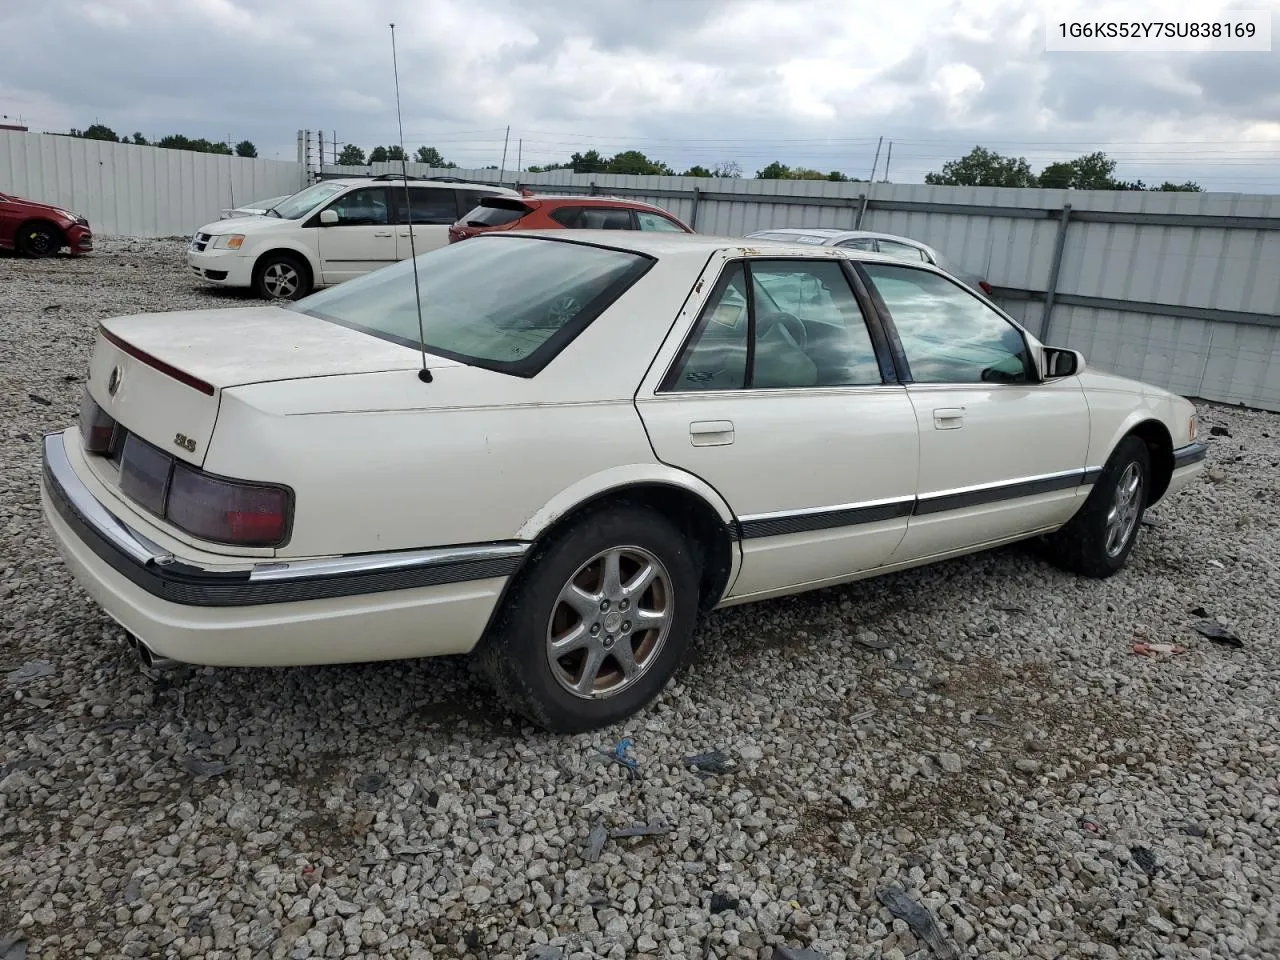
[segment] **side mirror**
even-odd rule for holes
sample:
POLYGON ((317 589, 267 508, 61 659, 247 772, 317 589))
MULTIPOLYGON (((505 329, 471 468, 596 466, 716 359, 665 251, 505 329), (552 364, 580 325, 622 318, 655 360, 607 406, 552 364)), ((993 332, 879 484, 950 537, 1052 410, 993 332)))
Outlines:
POLYGON ((339 223, 339 217, 337 211, 330 209, 325 209, 320 212, 319 219, 321 225, 333 225, 339 223))
POLYGON ((1045 379, 1069 377, 1078 374, 1083 371, 1085 364, 1084 356, 1077 351, 1062 348, 1044 347, 1044 360, 1043 375, 1045 379))

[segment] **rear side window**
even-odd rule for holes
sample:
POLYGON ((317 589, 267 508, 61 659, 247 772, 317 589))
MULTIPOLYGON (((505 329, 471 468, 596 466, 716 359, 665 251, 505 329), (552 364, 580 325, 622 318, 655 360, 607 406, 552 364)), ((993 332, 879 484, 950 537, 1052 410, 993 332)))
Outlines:
POLYGON ((631 209, 599 206, 586 206, 582 207, 563 207, 549 213, 552 219, 569 229, 615 229, 628 230, 635 229, 631 209))
POLYGON ((400 189, 392 188, 393 199, 397 210, 398 221, 402 223, 411 222, 417 224, 451 224, 455 222, 458 212, 456 190, 414 187, 409 189, 409 214, 406 213, 405 192, 400 189))
POLYGON ((574 229, 581 228, 581 219, 583 208, 579 207, 561 207, 551 211, 549 214, 550 218, 565 228, 574 229))
POLYGON ((462 223, 467 226, 486 227, 502 226, 515 222, 529 213, 531 208, 519 203, 504 203, 500 205, 482 202, 461 216, 462 223))

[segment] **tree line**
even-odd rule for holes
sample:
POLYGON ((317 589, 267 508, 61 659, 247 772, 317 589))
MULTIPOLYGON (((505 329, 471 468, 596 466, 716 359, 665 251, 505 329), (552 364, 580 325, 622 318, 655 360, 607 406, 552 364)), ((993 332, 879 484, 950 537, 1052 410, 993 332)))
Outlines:
MULTIPOLYGON (((1037 175, 1025 157, 1008 157, 977 145, 965 157, 946 162, 940 171, 926 174, 924 183, 936 185, 1071 188, 1082 190, 1135 190, 1201 192, 1201 187, 1193 181, 1178 183, 1167 181, 1150 187, 1141 180, 1125 180, 1115 177, 1116 161, 1099 151, 1046 165, 1037 175)), ((736 178, 743 176, 740 163, 728 159, 710 168, 698 164, 681 171, 638 150, 626 150, 609 157, 594 149, 573 153, 567 161, 524 168, 531 174, 563 169, 578 173, 736 178)), ((825 172, 802 166, 792 167, 776 160, 754 173, 757 179, 822 180, 840 182, 866 182, 836 170, 825 172)), ((398 146, 373 148, 366 161, 363 150, 349 144, 338 157, 339 164, 354 165, 407 158, 398 146)), ((412 160, 438 168, 457 168, 457 164, 446 160, 435 147, 419 147, 412 160)))
MULTIPOLYGON (((603 173, 612 174, 678 176, 709 178, 739 178, 743 176, 742 166, 735 160, 723 160, 712 167, 696 164, 682 171, 671 167, 663 161, 649 158, 640 150, 625 150, 607 158, 595 149, 572 154, 568 161, 526 168, 528 172, 536 173, 563 169, 578 173, 603 173)), ((844 182, 856 180, 837 170, 825 172, 801 166, 793 167, 774 160, 754 175, 759 179, 822 180, 844 182)))
POLYGON ((1038 187, 1062 189, 1185 192, 1202 192, 1202 187, 1190 180, 1180 183, 1165 181, 1158 186, 1148 186, 1141 180, 1127 181, 1114 177, 1116 162, 1100 150, 1069 160, 1048 164, 1037 175, 1025 157, 1004 156, 980 146, 976 146, 965 157, 944 163, 940 172, 931 172, 925 175, 925 184, 955 186, 1038 187))
MULTIPOLYGON (((709 178, 740 178, 744 174, 738 161, 726 160, 709 167, 698 164, 681 171, 659 160, 650 158, 640 150, 625 150, 611 156, 602 155, 598 150, 592 149, 584 152, 576 152, 565 162, 525 166, 524 172, 539 173, 557 170, 569 170, 575 173, 601 173, 631 175, 683 176, 709 178)), ((389 161, 412 160, 435 168, 454 169, 459 165, 445 159, 438 149, 432 146, 420 146, 411 158, 398 146, 376 146, 367 153, 357 145, 348 144, 338 153, 337 164, 347 166, 357 166, 389 161)), ((791 167, 775 160, 754 175, 760 179, 801 179, 845 182, 855 180, 838 171, 825 172, 801 166, 791 167)), ((490 165, 484 169, 497 169, 497 165, 490 165)))
POLYGON ((134 132, 131 137, 117 136, 114 130, 102 124, 95 123, 82 130, 72 128, 68 136, 96 140, 192 151, 197 152, 252 158, 258 157, 256 147, 251 141, 243 140, 235 145, 234 150, 229 144, 218 141, 211 141, 204 138, 191 139, 181 134, 171 134, 150 142, 141 132, 134 132))

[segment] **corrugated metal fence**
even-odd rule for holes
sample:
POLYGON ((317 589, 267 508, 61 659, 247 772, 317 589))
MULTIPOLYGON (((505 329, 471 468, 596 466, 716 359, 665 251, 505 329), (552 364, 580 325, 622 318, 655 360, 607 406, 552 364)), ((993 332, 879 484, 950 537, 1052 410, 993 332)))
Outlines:
POLYGON ((222 209, 259 199, 290 194, 307 183, 298 163, 197 153, 44 134, 0 131, 0 191, 61 206, 88 218, 96 234, 148 237, 187 236, 201 225, 216 219, 222 209))
MULTIPOLYGON (((519 185, 559 192, 613 194, 651 201, 687 221, 699 232, 739 237, 760 228, 817 226, 870 229, 908 236, 936 247, 963 269, 987 277, 1001 305, 1049 343, 1081 350, 1095 367, 1157 384, 1186 395, 1280 411, 1280 195, 1265 195, 962 188, 914 185, 621 176, 556 172, 519 175, 519 185)), ((411 163, 409 172, 497 182, 497 170, 435 170, 411 163)), ((399 164, 377 164, 374 172, 399 172, 399 164)), ((366 166, 343 172, 368 173, 366 166)))

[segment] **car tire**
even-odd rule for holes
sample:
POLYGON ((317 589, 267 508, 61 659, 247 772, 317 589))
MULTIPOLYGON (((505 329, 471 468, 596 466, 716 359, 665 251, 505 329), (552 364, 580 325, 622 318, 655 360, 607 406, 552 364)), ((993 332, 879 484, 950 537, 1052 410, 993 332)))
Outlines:
POLYGON ((18 243, 21 252, 30 257, 48 257, 56 255, 65 243, 64 238, 58 228, 50 224, 37 222, 25 225, 19 230, 18 243))
POLYGON ((309 294, 312 286, 310 270, 300 257, 286 253, 271 253, 262 257, 255 266, 253 286, 256 294, 262 299, 296 301, 309 294))
POLYGON ((1123 567, 1136 541, 1142 515, 1149 501, 1151 486, 1151 468, 1148 448, 1141 438, 1131 435, 1122 439, 1111 455, 1080 510, 1065 526, 1042 540, 1047 558, 1061 568, 1084 576, 1101 579, 1111 576, 1123 567))
POLYGON ((576 522, 538 546, 512 585, 477 652, 477 663, 507 707, 551 733, 586 733, 621 721, 645 709, 687 660, 698 615, 700 573, 696 554, 682 533, 661 514, 638 504, 615 502, 579 517, 576 522), (603 575, 616 557, 618 574, 610 584, 603 575), (651 580, 642 587, 640 573, 647 568, 651 580))

